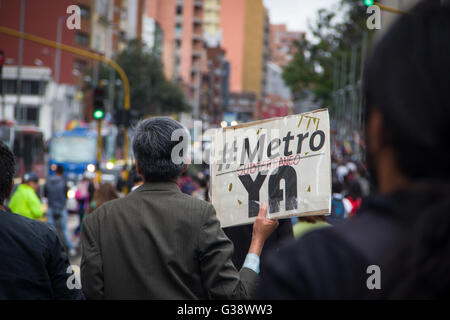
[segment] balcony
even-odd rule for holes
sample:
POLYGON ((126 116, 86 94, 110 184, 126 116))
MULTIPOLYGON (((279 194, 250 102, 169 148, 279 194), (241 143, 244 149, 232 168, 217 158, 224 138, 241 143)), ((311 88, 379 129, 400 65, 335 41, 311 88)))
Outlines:
POLYGON ((203 0, 194 0, 194 7, 199 8, 203 8, 203 0))
POLYGON ((200 58, 202 54, 203 53, 199 50, 193 50, 192 52, 192 56, 195 58, 200 58))
POLYGON ((203 36, 201 34, 193 33, 192 35, 192 39, 195 41, 201 41, 203 40, 203 36))
POLYGON ((202 18, 198 16, 194 16, 193 19, 193 23, 197 25, 201 24, 203 23, 203 19, 202 18))

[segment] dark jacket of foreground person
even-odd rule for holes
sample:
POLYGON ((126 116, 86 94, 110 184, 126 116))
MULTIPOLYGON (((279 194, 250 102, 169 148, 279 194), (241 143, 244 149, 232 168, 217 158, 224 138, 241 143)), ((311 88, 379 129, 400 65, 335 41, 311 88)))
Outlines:
POLYGON ((233 245, 223 232, 211 204, 191 197, 182 193, 175 182, 161 182, 157 183, 146 183, 124 198, 108 202, 96 210, 85 219, 82 231, 83 256, 81 263, 81 278, 84 293, 88 299, 226 299, 232 298, 241 299, 249 298, 255 286, 258 275, 248 268, 244 268, 238 273, 232 262, 233 245))
POLYGON ((24 299, 28 300, 43 299, 84 299, 82 291, 75 286, 75 279, 69 279, 73 274, 67 271, 70 265, 66 254, 57 237, 56 233, 45 223, 29 219, 11 212, 0 211, 0 299, 24 299), (68 283, 73 288, 69 288, 68 283))
POLYGON ((373 196, 363 201, 363 206, 354 219, 335 227, 313 231, 283 248, 265 262, 266 272, 262 274, 261 285, 258 289, 257 298, 266 299, 393 299, 409 297, 414 298, 430 298, 448 289, 449 281, 443 267, 448 266, 449 252, 448 254, 449 223, 446 217, 450 209, 450 185, 433 184, 435 185, 420 185, 388 195, 373 196), (369 289, 375 282, 374 278, 370 278, 375 272, 367 268, 372 265, 380 266, 380 289, 369 289), (441 265, 441 270, 435 268, 427 269, 430 278, 421 278, 419 270, 427 266, 427 262, 431 266, 441 265), (436 257, 441 258, 441 262, 437 261, 436 257), (419 250, 421 242, 423 248, 419 250), (435 244, 427 247, 430 243, 435 244))

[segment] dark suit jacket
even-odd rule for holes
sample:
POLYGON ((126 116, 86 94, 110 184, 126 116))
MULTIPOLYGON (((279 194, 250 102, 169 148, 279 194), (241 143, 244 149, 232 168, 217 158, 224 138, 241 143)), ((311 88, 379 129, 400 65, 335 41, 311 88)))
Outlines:
POLYGON ((258 275, 252 270, 245 268, 238 272, 232 262, 233 245, 223 232, 212 205, 181 193, 176 183, 170 182, 146 183, 123 198, 108 202, 93 212, 84 220, 81 239, 83 252, 81 264, 81 273, 82 289, 88 299, 249 299, 256 285, 258 275))

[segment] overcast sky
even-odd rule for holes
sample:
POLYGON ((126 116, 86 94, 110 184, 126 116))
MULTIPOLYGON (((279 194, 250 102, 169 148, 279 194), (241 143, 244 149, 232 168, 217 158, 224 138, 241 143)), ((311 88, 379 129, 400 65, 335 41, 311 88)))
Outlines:
POLYGON ((290 31, 308 31, 308 19, 314 21, 317 15, 317 11, 322 8, 330 8, 335 6, 341 1, 337 0, 263 0, 264 4, 269 11, 270 20, 272 24, 285 23, 290 31))

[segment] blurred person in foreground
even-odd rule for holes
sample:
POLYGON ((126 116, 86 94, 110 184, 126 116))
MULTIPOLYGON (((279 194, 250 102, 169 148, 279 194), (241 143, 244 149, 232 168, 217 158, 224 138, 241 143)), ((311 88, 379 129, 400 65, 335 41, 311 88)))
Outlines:
POLYGON ((34 173, 26 173, 23 179, 23 183, 19 185, 17 189, 12 196, 8 205, 12 212, 19 214, 31 219, 41 219, 44 213, 41 202, 39 198, 36 193, 39 189, 39 180, 38 176, 34 173))
POLYGON ((67 194, 68 188, 64 176, 64 169, 61 165, 57 165, 56 169, 53 176, 49 177, 44 187, 44 195, 48 200, 47 221, 51 226, 61 228, 61 231, 64 236, 63 242, 64 241, 71 256, 76 256, 76 251, 72 243, 70 233, 67 227, 67 218, 68 214, 66 208, 67 194))
POLYGON ((342 225, 312 232, 282 249, 280 253, 271 257, 257 294, 258 298, 295 299, 350 299, 373 298, 389 299, 404 298, 442 298, 450 296, 450 215, 450 151, 448 147, 450 139, 450 37, 450 4, 439 1, 421 1, 409 14, 402 15, 376 45, 366 68, 364 79, 364 93, 367 104, 366 117, 367 159, 378 193, 364 201, 363 206, 353 219, 342 225), (368 267, 373 265, 378 266, 381 273, 377 287, 375 278, 368 278, 375 274, 368 267))
POLYGON ((0 255, 1 259, 0 268, 0 299, 78 299, 82 299, 83 295, 80 289, 69 289, 67 283, 71 282, 69 278, 73 275, 67 272, 69 265, 69 260, 53 229, 45 223, 27 218, 10 212, 3 204, 10 194, 14 184, 13 180, 15 168, 14 156, 4 143, 0 141, 0 166, 2 170, 0 177, 0 255))
POLYGON ((133 140, 133 151, 135 158, 137 171, 143 176, 145 183, 125 197, 105 203, 86 218, 83 224, 82 235, 82 244, 81 277, 84 293, 88 299, 243 299, 251 297, 259 277, 259 256, 266 239, 278 225, 278 221, 266 219, 267 207, 261 206, 259 214, 254 224, 252 241, 243 268, 238 272, 232 262, 233 245, 223 232, 213 206, 209 203, 181 193, 176 181, 187 168, 184 160, 176 164, 172 158, 172 149, 181 142, 170 140, 176 129, 187 133, 186 129, 174 119, 157 117, 142 121, 136 128, 133 140))

